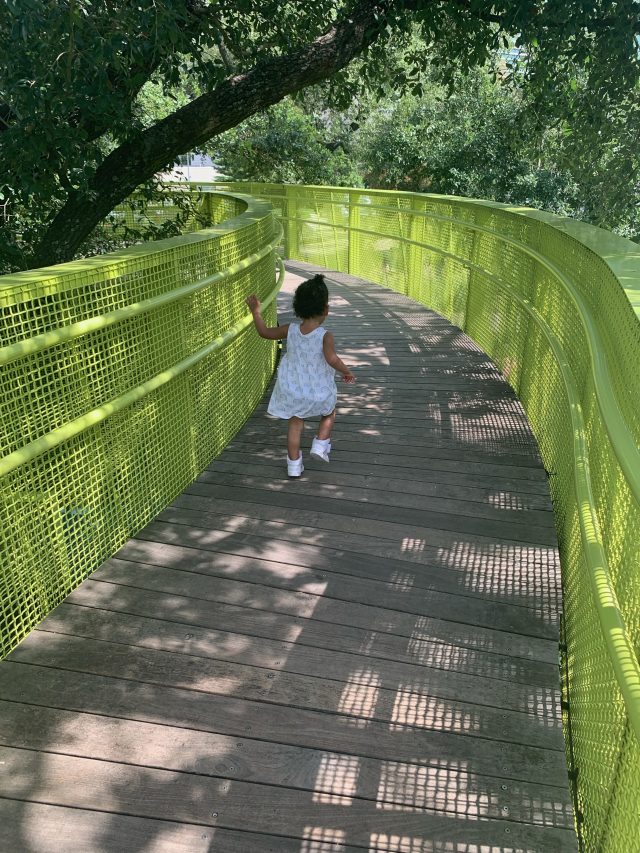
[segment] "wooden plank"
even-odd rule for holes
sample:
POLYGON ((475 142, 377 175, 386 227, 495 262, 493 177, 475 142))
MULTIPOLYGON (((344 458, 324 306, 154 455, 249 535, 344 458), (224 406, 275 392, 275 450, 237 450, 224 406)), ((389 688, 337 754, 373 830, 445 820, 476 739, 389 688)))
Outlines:
POLYGON ((350 345, 341 340, 341 352, 351 359, 352 364, 360 363, 372 366, 379 364, 392 366, 398 363, 409 365, 416 359, 419 364, 427 363, 435 369, 448 368, 454 370, 460 369, 464 371, 471 367, 488 371, 493 375, 504 377, 497 366, 480 351, 461 350, 457 351, 449 346, 439 348, 417 345, 408 342, 400 345, 395 344, 392 339, 380 340, 377 345, 373 344, 366 346, 350 345))
MULTIPOLYGON (((315 567, 315 574, 304 583, 300 572, 287 570, 280 561, 271 561, 267 551, 256 559, 226 561, 220 557, 216 559, 200 559, 198 569, 193 565, 188 566, 188 570, 220 578, 228 577, 236 581, 318 596, 337 602, 349 602, 389 611, 397 611, 423 616, 435 616, 447 622, 472 624, 502 631, 553 639, 546 634, 555 629, 558 617, 550 608, 544 609, 539 606, 529 606, 524 613, 521 607, 514 604, 486 600, 482 597, 460 595, 461 590, 441 591, 425 584, 421 586, 413 583, 413 575, 407 571, 390 573, 386 579, 366 577, 349 577, 332 571, 331 566, 319 573, 319 566, 315 567)), ((198 547, 191 534, 177 526, 178 536, 171 537, 176 544, 188 547, 198 547)), ((151 564, 155 561, 150 557, 157 549, 145 547, 137 552, 144 554, 143 562, 151 564)), ((143 541, 155 541, 155 531, 148 539, 139 534, 143 541)), ((381 612, 379 622, 391 615, 381 612)), ((189 557, 183 552, 180 557, 189 557)), ((173 565, 180 568, 174 560, 173 565)))
MULTIPOLYGON (((456 412, 440 412, 434 410, 431 423, 413 421, 407 424, 385 421, 380 418, 371 425, 365 421, 359 423, 345 418, 339 423, 340 433, 346 436, 369 436, 387 444, 400 444, 404 442, 424 449, 431 446, 447 449, 456 449, 464 447, 482 452, 493 451, 498 459, 511 455, 539 460, 537 449, 528 435, 525 425, 505 438, 497 434, 495 425, 491 426, 483 423, 480 417, 476 423, 460 419, 456 412), (392 426, 392 430, 382 428, 392 426)), ((286 432, 286 422, 273 418, 264 418, 264 422, 248 421, 238 435, 268 435, 286 432)))
MULTIPOLYGON (((238 632, 255 637, 279 641, 286 647, 293 642, 303 655, 308 648, 424 665, 445 669, 450 667, 460 672, 552 688, 557 686, 557 650, 548 642, 540 653, 547 649, 547 659, 520 658, 444 642, 433 636, 427 625, 417 627, 409 641, 405 637, 376 630, 369 630, 258 610, 233 604, 202 600, 181 595, 98 581, 88 581, 70 595, 66 601, 76 605, 144 616, 156 615, 169 622, 191 627, 208 628, 223 632, 238 632)), ((547 723, 551 728, 558 723, 559 716, 550 716, 547 723)), ((187 628, 184 639, 190 639, 196 635, 187 628)))
MULTIPOLYGON (((291 789, 234 781, 209 779, 198 775, 60 755, 39 753, 0 747, 0 757, 8 771, 0 777, 0 793, 5 796, 23 795, 25 784, 31 787, 30 798, 35 801, 97 810, 111 804, 111 809, 138 817, 164 819, 230 829, 241 829, 303 839, 309 827, 328 828, 340 833, 336 839, 370 849, 371 833, 385 837, 401 835, 441 843, 445 841, 461 844, 489 844, 508 827, 510 844, 541 845, 551 853, 565 853, 572 834, 566 830, 508 821, 476 818, 471 807, 466 818, 434 813, 423 806, 417 786, 404 808, 384 809, 348 794, 310 796, 291 789), (25 774, 25 763, 31 770, 44 765, 50 783, 44 796, 25 774)), ((348 780, 342 782, 348 791, 348 780)))
MULTIPOLYGON (((466 500, 462 498, 449 498, 435 494, 436 488, 425 489, 423 494, 410 491, 376 489, 349 484, 348 480, 341 485, 333 483, 331 473, 327 472, 327 478, 321 481, 314 475, 314 483, 302 478, 296 486, 296 493, 335 500, 418 510, 424 509, 439 510, 448 514, 500 520, 511 517, 516 522, 529 522, 548 529, 555 529, 551 509, 536 509, 520 507, 516 498, 511 499, 512 507, 508 506, 509 499, 505 496, 501 507, 498 496, 491 502, 491 495, 484 495, 485 500, 466 500)), ((197 482, 225 488, 225 494, 229 494, 232 489, 282 493, 288 485, 260 471, 247 471, 237 467, 235 471, 226 471, 213 466, 198 477, 197 482)), ((261 502, 267 502, 269 497, 263 496, 261 502)), ((458 493, 464 496, 464 490, 459 488, 458 493)), ((275 475, 282 472, 274 468, 275 475)))
MULTIPOLYGON (((557 565, 554 549, 548 545, 538 546, 533 543, 458 535, 452 544, 443 531, 432 529, 416 534, 407 529, 405 535, 394 539, 358 533, 349 533, 348 518, 299 510, 297 524, 285 520, 282 511, 257 504, 253 515, 228 515, 203 508, 204 499, 184 494, 175 502, 180 506, 173 506, 162 512, 154 522, 138 534, 139 538, 151 538, 151 530, 158 540, 200 547, 202 542, 212 542, 223 539, 235 548, 234 536, 242 543, 242 535, 249 535, 276 540, 307 541, 320 546, 335 547, 364 554, 369 554, 411 563, 425 563, 433 552, 439 564, 449 564, 456 559, 456 552, 460 553, 460 558, 489 559, 511 556, 515 565, 530 567, 525 573, 538 577, 541 567, 547 567, 553 571, 555 582, 557 565), (175 537, 186 537, 189 541, 179 540, 175 537)), ((363 523, 355 518, 351 524, 352 529, 358 529, 363 523)), ((484 587, 484 579, 481 575, 474 580, 480 587, 484 587)), ((258 556, 270 556, 262 548, 258 556)))
MULTIPOLYGON (((383 411, 378 408, 375 413, 363 412, 363 405, 344 405, 339 399, 336 409, 338 416, 335 438, 339 436, 344 425, 351 431, 386 431, 390 429, 402 431, 415 431, 430 430, 435 434, 454 434, 460 441, 481 442, 487 447, 487 442, 502 440, 494 434, 500 427, 498 416, 492 418, 499 422, 491 428, 480 419, 475 423, 468 418, 459 417, 453 413, 455 423, 453 427, 449 426, 450 417, 441 413, 435 406, 427 405, 423 413, 411 413, 395 411, 389 406, 383 411)), ((522 430, 517 431, 514 424, 511 435, 504 439, 505 444, 525 440, 526 433, 522 430)), ((265 417, 264 423, 282 427, 282 421, 272 421, 265 417)), ((538 491, 548 496, 549 489, 545 483, 538 491)), ((313 429, 314 419, 309 419, 307 429, 313 429)), ((529 483, 523 483, 522 487, 527 487, 529 483)))
MULTIPOLYGON (((494 741, 481 744, 482 739, 447 733, 423 731, 416 726, 392 726, 374 719, 358 725, 353 714, 328 713, 225 695, 164 682, 123 678, 114 658, 93 656, 84 660, 80 654, 65 670, 38 664, 23 665, 17 658, 0 669, 1 697, 31 704, 43 704, 45 696, 54 695, 45 702, 52 707, 98 713, 107 696, 120 710, 109 715, 151 722, 175 725, 223 734, 391 761, 414 763, 440 768, 465 768, 466 773, 500 777, 505 784, 512 780, 566 788, 566 768, 561 752, 494 741)), ((61 650, 64 637, 54 643, 61 650)), ((354 691, 354 708, 359 700, 354 691)))
MULTIPOLYGON (((513 444, 499 443, 494 439, 491 444, 489 439, 483 444, 484 439, 475 441, 470 438, 466 440, 454 437, 451 431, 446 435, 442 429, 428 428, 396 428, 392 433, 388 431, 382 433, 365 425, 357 426, 347 421, 339 423, 341 440, 347 440, 351 443, 363 440, 378 447, 409 447, 419 452, 426 448, 434 448, 440 451, 447 451, 453 455, 459 450, 472 451, 480 461, 493 460, 508 464, 518 464, 521 460, 524 464, 541 465, 538 455, 531 443, 513 444)), ((280 421, 265 419, 264 425, 249 421, 237 435, 242 441, 259 439, 263 442, 267 439, 272 440, 286 436, 286 424, 280 421)), ((312 433, 311 427, 306 434, 312 433)))
POLYGON ((399 536, 424 536, 426 530, 444 530, 493 538, 493 540, 526 541, 539 545, 556 543, 555 526, 549 516, 520 518, 506 512, 478 515, 464 505, 463 512, 448 511, 439 501, 424 499, 421 507, 406 505, 397 508, 390 503, 383 504, 350 499, 341 493, 328 496, 289 490, 273 490, 267 497, 264 492, 237 484, 217 485, 204 479, 199 479, 186 488, 183 494, 206 498, 205 511, 254 516, 256 504, 268 506, 272 510, 276 507, 283 511, 294 510, 296 520, 300 510, 309 510, 332 516, 337 514, 350 519, 359 519, 358 532, 367 533, 375 530, 377 536, 392 538, 399 536))
MULTIPOLYGON (((486 648, 501 654, 514 654, 527 658, 525 650, 528 644, 537 640, 553 642, 554 616, 549 614, 547 624, 535 619, 528 608, 502 612, 503 620, 497 627, 494 613, 501 605, 471 598, 448 598, 444 595, 420 600, 411 593, 411 586, 407 577, 406 589, 395 609, 340 599, 331 595, 330 578, 320 577, 322 591, 310 592, 270 585, 228 579, 216 574, 216 562, 201 561, 195 572, 172 575, 171 571, 149 563, 147 559, 136 562, 113 558, 94 574, 94 578, 138 586, 152 586, 159 591, 182 593, 264 609, 270 608, 278 612, 319 619, 326 622, 351 625, 413 636, 416 628, 427 624, 441 640, 486 648), (471 621, 469 614, 473 614, 476 622, 471 621)), ((207 545, 216 539, 216 531, 203 530, 202 537, 184 536, 177 525, 178 535, 166 532, 167 544, 184 545, 206 551, 207 545)), ((397 585, 402 591, 403 579, 399 577, 397 585)), ((159 538, 154 527, 153 542, 159 538)))
MULTIPOLYGON (((401 784, 409 773, 424 777, 423 806, 436 811, 464 815, 468 813, 467 797, 441 799, 420 763, 393 767, 390 763, 369 758, 315 750, 246 738, 241 739, 216 733, 117 718, 107 714, 98 715, 74 712, 0 700, 0 743, 26 749, 193 773, 232 781, 239 780, 278 786, 285 781, 288 788, 328 795, 345 794, 347 773, 340 779, 339 774, 328 772, 331 767, 349 769, 348 781, 359 799, 372 800, 379 804, 406 806, 406 794, 401 784), (380 786, 378 781, 386 776, 391 784, 380 786)), ((459 790, 486 792, 485 796, 475 795, 472 806, 479 816, 500 819, 505 809, 513 820, 572 829, 573 821, 570 799, 561 788, 514 781, 504 787, 497 776, 471 776, 464 771, 451 768, 446 774, 459 790)))
POLYGON ((156 537, 149 527, 120 549, 117 556, 125 560, 168 566, 238 579, 245 568, 260 568, 270 573, 260 580, 268 586, 290 586, 294 581, 297 591, 314 592, 307 584, 315 584, 332 575, 371 579, 385 584, 385 591, 433 590, 542 611, 557 612, 559 604, 559 590, 552 584, 554 565, 549 566, 550 581, 537 589, 535 598, 525 584, 529 577, 526 566, 520 566, 516 560, 509 560, 509 552, 502 558, 497 552, 493 571, 494 586, 471 585, 463 566, 453 562, 440 564, 425 553, 424 566, 407 565, 404 561, 347 551, 321 545, 295 545, 284 540, 271 540, 273 547, 268 554, 260 537, 225 537, 219 544, 212 535, 206 548, 200 549, 189 533, 180 538, 185 544, 177 544, 177 537, 181 537, 181 527, 163 537, 170 542, 162 542, 164 527, 160 525, 161 537, 156 537))
MULTIPOLYGON (((396 404, 393 392, 396 388, 400 392, 414 388, 421 393, 408 394, 402 404, 402 408, 414 408, 420 410, 423 406, 422 398, 423 392, 430 397, 438 399, 453 397, 459 406, 465 402, 481 401, 485 404, 495 402, 504 412, 505 395, 503 381, 497 377, 491 379, 477 375, 466 378, 458 376, 438 376, 426 367, 415 372, 408 369, 354 367, 354 371, 357 375, 355 384, 344 386, 340 383, 339 388, 340 396, 344 401, 359 395, 359 378, 364 388, 368 385, 379 386, 387 392, 387 402, 396 404), (389 386, 389 381, 393 381, 393 390, 389 386)), ((369 399, 372 405, 378 401, 369 399)))
MULTIPOLYGON (((474 696, 474 704, 490 708, 488 724, 500 725, 492 709, 527 713, 534 699, 557 705, 559 701, 558 690, 490 679, 423 666, 421 676, 407 679, 390 676, 383 682, 384 666, 368 659, 349 667, 347 660, 332 679, 304 675, 221 660, 115 643, 108 641, 51 633, 41 628, 28 636, 14 652, 17 661, 109 675, 115 665, 119 675, 127 679, 187 688, 209 693, 234 696, 268 704, 342 714, 353 718, 353 726, 369 720, 395 723, 399 726, 411 726, 426 727, 433 714, 431 698, 454 701, 460 696, 474 696), (105 671, 103 658, 108 658, 109 673, 105 671)), ((490 760, 484 772, 489 772, 493 754, 486 740, 466 746, 471 754, 478 750, 479 761, 490 760)), ((447 733, 429 732, 430 737, 444 737, 443 747, 450 746, 447 733)))
MULTIPOLYGON (((434 480, 444 480, 448 483, 502 489, 514 489, 548 496, 548 486, 545 478, 529 479, 521 479, 514 475, 509 466, 493 466, 491 473, 475 470, 480 463, 473 463, 467 471, 445 459, 424 460, 424 464, 420 466, 412 466, 409 460, 401 460, 401 464, 395 464, 392 457, 386 454, 382 460, 377 454, 353 453, 339 453, 339 434, 331 457, 331 470, 373 474, 377 476, 405 477, 409 480, 427 481, 434 480)), ((243 449, 236 445, 225 450, 225 458, 237 458, 246 460, 249 448, 251 451, 251 464, 282 465, 284 457, 283 447, 269 452, 250 444, 248 448, 243 449)))
MULTIPOLYGON (((335 469, 317 465, 314 469, 313 483, 309 482, 308 488, 317 488, 321 494, 323 488, 334 491, 346 488, 357 489, 369 502, 381 495, 387 495, 391 501, 396 494, 432 497, 440 495, 442 499, 491 505, 503 512, 534 510, 553 513, 546 495, 533 492, 524 492, 508 490, 500 491, 489 487, 465 486, 428 479, 420 480, 398 479, 355 473, 339 473, 335 469), (371 497, 367 497, 370 488, 371 497)), ((278 488, 285 488, 288 483, 282 481, 282 464, 269 464, 253 465, 248 470, 237 455, 228 454, 215 460, 200 476, 207 481, 209 475, 214 477, 223 476, 242 481, 268 483, 278 488)), ((307 481, 302 477, 299 486, 307 486, 307 481)))
POLYGON ((463 376, 470 368, 485 371, 488 375, 500 377, 504 382, 504 377, 497 366, 487 356, 480 352, 475 354, 467 352, 459 353, 453 352, 449 349, 444 349, 435 354, 428 346, 423 348, 406 346, 394 350, 384 343, 377 349, 372 347, 364 348, 349 348, 354 364, 374 368, 379 366, 392 368, 398 366, 408 368, 428 366, 433 371, 437 366, 448 369, 453 372, 459 370, 463 376))
MULTIPOLYGON (((385 708, 384 691, 396 691, 401 683, 403 694, 416 696, 415 703, 431 703, 431 697, 439 697, 438 683, 431 679, 429 698, 420 692, 425 674, 422 666, 375 658, 335 652, 329 657, 325 650, 273 642, 250 635, 198 628, 185 632, 185 626, 147 617, 62 604, 50 615, 46 627, 47 632, 107 641, 121 644, 261 668, 275 672, 314 677, 340 683, 343 692, 355 673, 361 673, 364 666, 375 675, 381 713, 385 708)), ((457 701, 460 694, 446 697, 455 707, 454 717, 462 721, 475 720, 472 728, 458 727, 433 713, 427 726, 433 730, 445 730, 445 726, 470 735, 564 751, 559 712, 554 727, 540 727, 539 721, 526 709, 518 713, 490 707, 483 695, 471 694, 470 701, 457 701)), ((558 684, 553 682, 536 687, 548 687, 551 697, 558 684)))
MULTIPOLYGON (((410 386, 417 387, 409 399, 396 402, 391 395, 378 400, 369 393, 364 394, 367 387, 366 377, 360 377, 363 390, 359 391, 357 381, 354 385, 338 384, 337 409, 353 407, 353 401, 365 402, 367 410, 359 412, 366 417, 372 417, 386 410, 391 410, 395 413, 420 418, 437 406, 440 411, 450 411, 477 417, 495 414, 505 418, 514 414, 519 421, 521 410, 515 398, 511 400, 500 394, 497 387, 493 394, 486 392, 481 393, 476 389, 458 389, 451 387, 425 387, 424 383, 412 380, 410 386)), ((386 380, 383 390, 387 391, 390 382, 402 381, 395 373, 386 380)), ((266 400, 257 408, 256 413, 266 412, 268 400, 266 400)), ((373 384, 373 388, 378 387, 380 380, 373 384)))
MULTIPOLYGON (((379 541, 383 544, 400 546, 408 540, 419 541, 437 548, 450 546, 452 533, 472 547, 482 548, 503 544, 514 548, 525 547, 537 548, 540 554, 554 547, 556 533, 547 526, 535 529, 535 536, 527 533, 526 527, 514 525, 505 529, 499 522, 467 516, 448 516, 444 514, 424 512, 424 523, 420 525, 420 512, 405 510, 406 515, 415 519, 414 524, 383 520, 384 509, 373 504, 362 506, 355 502, 345 502, 344 512, 340 512, 342 501, 294 494, 295 485, 286 493, 276 493, 268 503, 234 500, 207 496, 216 488, 195 482, 164 511, 167 517, 183 510, 198 515, 222 516, 234 524, 240 519, 287 525, 291 527, 305 527, 316 531, 329 530, 343 534, 357 529, 357 536, 379 541), (300 506, 288 506, 287 502, 294 505, 297 498, 300 506)), ((399 515, 391 507, 388 515, 399 515)))
MULTIPOLYGON (((231 831, 222 828, 157 819, 139 818, 107 811, 102 803, 94 810, 84 808, 66 807, 30 801, 0 798, 0 849, 17 853, 120 853, 124 851, 144 851, 150 853, 227 853, 300 853, 300 840, 241 831, 231 831)), ((363 849, 323 840, 321 853, 359 853, 363 849)))
POLYGON ((420 764, 441 769, 464 768, 469 773, 500 777, 505 784, 512 780, 566 788, 566 770, 557 751, 517 747, 514 753, 509 744, 491 741, 483 748, 481 738, 422 731, 414 726, 398 726, 392 729, 388 724, 371 719, 363 726, 350 724, 350 715, 324 713, 162 684, 124 679, 108 657, 101 662, 102 673, 91 673, 76 669, 58 669, 35 664, 26 665, 13 660, 0 667, 1 694, 3 699, 98 714, 108 707, 109 716, 152 722, 304 747, 386 760, 420 764), (480 742, 480 757, 464 747, 480 742))

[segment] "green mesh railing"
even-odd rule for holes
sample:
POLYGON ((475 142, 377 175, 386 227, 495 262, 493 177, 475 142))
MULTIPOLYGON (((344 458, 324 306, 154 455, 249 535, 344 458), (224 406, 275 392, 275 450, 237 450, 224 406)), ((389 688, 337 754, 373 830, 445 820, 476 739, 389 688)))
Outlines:
POLYGON ((96 229, 94 234, 117 240, 133 242, 142 234, 151 235, 150 239, 169 222, 172 227, 170 235, 191 233, 203 229, 209 223, 223 221, 234 216, 234 199, 210 193, 203 193, 187 184, 166 183, 162 185, 161 191, 154 193, 160 198, 148 198, 140 193, 135 193, 117 207, 96 229))
POLYGON ((604 231, 545 213, 455 198, 397 192, 259 184, 230 184, 272 202, 285 227, 285 256, 363 277, 399 291, 441 313, 467 332, 494 359, 522 401, 537 437, 549 476, 561 552, 565 610, 561 650, 567 751, 575 788, 579 837, 588 853, 640 851, 640 542, 640 247, 604 231))
MULTIPOLYGON (((459 199, 405 193, 240 183, 226 186, 271 200, 285 227, 286 255, 357 275, 394 288, 440 312, 469 333, 498 364, 526 407, 549 472, 562 558, 565 614, 561 649, 568 755, 576 786, 578 831, 588 853, 627 853, 638 849, 640 682, 637 654, 640 638, 640 469, 638 464, 640 377, 640 251, 632 244, 601 231, 545 214, 459 199)), ((86 261, 0 278, 4 346, 0 351, 0 392, 2 399, 0 634, 5 654, 65 595, 184 488, 233 435, 259 399, 274 367, 275 350, 256 339, 242 300, 249 290, 260 294, 270 322, 274 317, 274 248, 281 237, 268 205, 219 193, 203 195, 203 210, 217 221, 236 218, 203 232, 86 261)))
POLYGON ((0 397, 2 404, 0 455, 0 657, 5 655, 80 582, 174 499, 216 456, 255 408, 272 374, 277 350, 258 338, 243 300, 250 291, 260 295, 269 321, 275 321, 276 270, 274 252, 283 232, 267 203, 222 194, 202 197, 202 211, 217 225, 194 234, 130 248, 108 256, 0 277, 0 310, 3 346, 0 350, 0 397))

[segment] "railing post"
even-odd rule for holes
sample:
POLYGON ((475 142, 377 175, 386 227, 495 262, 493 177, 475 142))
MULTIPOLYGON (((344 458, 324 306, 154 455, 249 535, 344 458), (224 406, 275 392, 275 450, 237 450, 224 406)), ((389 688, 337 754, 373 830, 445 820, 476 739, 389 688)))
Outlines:
POLYGON ((419 244, 422 240, 424 228, 424 218, 418 214, 420 203, 419 197, 415 196, 412 201, 412 211, 409 232, 409 238, 412 242, 408 245, 408 259, 407 268, 405 274, 405 294, 409 297, 415 298, 414 294, 419 286, 423 271, 422 266, 422 248, 419 244))
MULTIPOLYGON (((464 331, 469 334, 470 324, 469 311, 471 299, 473 295, 472 291, 475 274, 474 268, 470 268, 467 283, 467 291, 465 299, 464 315, 459 324, 464 331)), ((477 260, 478 239, 478 232, 473 229, 472 236, 472 245, 469 259, 472 264, 476 264, 477 260)))
POLYGON ((296 259, 298 252, 298 234, 297 211, 297 199, 295 195, 296 190, 295 186, 285 185, 285 196, 283 208, 284 228, 284 236, 285 240, 284 245, 285 257, 289 259, 296 259))
POLYGON ((204 202, 203 211, 206 222, 206 227, 210 227, 213 223, 213 193, 208 191, 203 193, 204 197, 204 202))
POLYGON ((356 229, 360 228, 360 208, 358 204, 360 196, 358 192, 353 192, 349 191, 349 198, 348 242, 348 274, 355 275, 359 272, 359 235, 356 229))

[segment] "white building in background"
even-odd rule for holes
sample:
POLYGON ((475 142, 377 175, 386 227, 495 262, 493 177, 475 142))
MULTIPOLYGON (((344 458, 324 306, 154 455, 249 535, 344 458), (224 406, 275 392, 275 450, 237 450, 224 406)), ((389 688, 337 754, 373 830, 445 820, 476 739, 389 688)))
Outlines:
POLYGON ((171 171, 163 173, 161 177, 166 180, 173 181, 183 181, 203 183, 208 183, 224 177, 217 169, 210 156, 199 152, 190 152, 180 156, 171 171))

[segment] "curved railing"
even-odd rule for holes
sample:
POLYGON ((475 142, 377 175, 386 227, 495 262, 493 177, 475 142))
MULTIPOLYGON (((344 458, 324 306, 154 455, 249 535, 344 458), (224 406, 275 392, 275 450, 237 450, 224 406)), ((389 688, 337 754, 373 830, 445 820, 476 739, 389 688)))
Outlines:
MULTIPOLYGON (((283 223, 286 255, 383 283, 435 309, 468 332, 497 363, 522 400, 535 431, 550 479, 562 558, 565 612, 561 650, 569 763, 576 781, 578 824, 586 851, 627 853, 638 847, 640 700, 640 466, 637 458, 640 433, 640 249, 614 235, 538 212, 448 197, 335 188, 245 184, 226 186, 271 200, 283 223)), ((0 634, 4 654, 79 582, 173 499, 223 447, 258 402, 274 366, 275 349, 257 340, 242 300, 249 290, 259 293, 272 320, 275 283, 273 252, 282 235, 268 204, 222 192, 203 195, 203 211, 221 224, 198 233, 101 257, 0 279, 3 338, 0 353, 0 391, 3 406, 0 475, 0 634)))
POLYGON ((586 850, 596 852, 640 850, 640 664, 640 402, 640 247, 601 230, 540 212, 463 199, 397 192, 259 184, 231 184, 272 202, 285 226, 285 255, 391 286, 439 312, 466 331, 494 359, 521 399, 534 429, 549 476, 561 552, 565 610, 561 648, 568 756, 576 787, 578 829, 586 850))
POLYGON ((0 468, 0 657, 6 654, 82 580, 171 502, 229 441, 258 403, 273 372, 276 350, 258 338, 243 300, 249 291, 259 294, 268 320, 275 320, 275 297, 283 276, 283 267, 276 282, 275 250, 283 233, 268 203, 223 193, 203 198, 203 214, 218 224, 189 235, 131 248, 98 258, 0 277, 0 309, 3 331, 0 352, 0 393, 2 401, 0 468))

